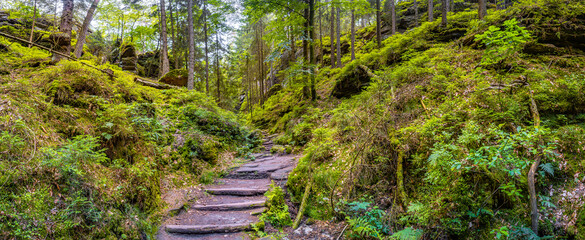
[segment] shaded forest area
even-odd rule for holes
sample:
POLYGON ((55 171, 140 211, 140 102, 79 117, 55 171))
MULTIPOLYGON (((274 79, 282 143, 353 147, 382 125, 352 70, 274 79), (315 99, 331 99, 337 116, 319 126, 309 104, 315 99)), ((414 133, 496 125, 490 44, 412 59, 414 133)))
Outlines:
POLYGON ((248 236, 296 239, 292 229, 302 226, 343 226, 339 236, 350 239, 585 239, 585 28, 585 1, 541 0, 233 0, 145 0, 34 0, 0 3, 0 238, 14 239, 98 238, 103 239, 155 239, 162 220, 174 214, 165 197, 186 188, 210 183, 229 172, 232 167, 260 150, 262 135, 274 135, 272 153, 303 155, 286 182, 288 207, 271 192, 266 198, 278 205, 269 206, 248 236))

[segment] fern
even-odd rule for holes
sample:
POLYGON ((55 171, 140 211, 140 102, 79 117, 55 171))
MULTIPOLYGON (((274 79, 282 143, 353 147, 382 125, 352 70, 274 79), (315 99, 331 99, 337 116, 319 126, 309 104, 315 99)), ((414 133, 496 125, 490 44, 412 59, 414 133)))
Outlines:
POLYGON ((390 239, 407 240, 417 240, 422 239, 423 234, 423 230, 411 228, 412 227, 408 227, 398 232, 397 232, 390 236, 390 239))

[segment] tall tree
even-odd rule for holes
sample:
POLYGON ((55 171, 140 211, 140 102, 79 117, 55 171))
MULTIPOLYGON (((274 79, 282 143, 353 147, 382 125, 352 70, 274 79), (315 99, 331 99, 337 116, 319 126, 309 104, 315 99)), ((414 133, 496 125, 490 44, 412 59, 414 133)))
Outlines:
POLYGON ((450 8, 449 9, 449 4, 450 0, 442 0, 442 20, 441 24, 444 26, 448 25, 447 24, 447 15, 450 8))
POLYGON ((338 5, 337 10, 337 20, 336 24, 337 24, 336 28, 337 28, 336 34, 337 40, 336 38, 337 54, 337 67, 340 68, 342 67, 341 60, 341 54, 342 56, 341 49, 340 35, 341 29, 341 15, 340 8, 338 5))
POLYGON ((331 67, 332 69, 335 68, 335 46, 334 42, 335 28, 335 9, 333 3, 331 0, 330 24, 330 37, 331 61, 331 67))
POLYGON ((33 15, 32 25, 31 30, 29 42, 30 42, 28 47, 31 48, 32 46, 33 39, 35 26, 36 21, 37 9, 37 0, 34 0, 33 15))
POLYGON ((391 32, 393 36, 396 32, 396 13, 395 0, 390 0, 391 8, 391 17, 392 27, 391 32))
POLYGON ((428 0, 428 20, 429 22, 433 22, 434 20, 434 5, 433 7, 434 0, 428 0))
MULTIPOLYGON (((310 33, 309 36, 311 40, 310 45, 310 63, 312 66, 316 63, 315 56, 315 46, 314 42, 315 36, 315 22, 314 24, 315 16, 315 0, 309 0, 309 20, 308 18, 309 25, 309 29, 310 33)), ((310 85, 311 97, 312 101, 316 100, 315 78, 315 72, 313 67, 311 67, 311 81, 310 85)))
MULTIPOLYGON (((353 7, 352 6, 351 13, 351 57, 352 61, 355 60, 355 11, 353 7)), ((354 0, 351 0, 350 4, 353 5, 354 0)))
POLYGON ((164 76, 165 74, 169 72, 170 69, 168 57, 168 49, 167 28, 166 13, 165 2, 164 0, 160 0, 160 14, 161 46, 160 54, 161 58, 161 61, 160 76, 164 76))
MULTIPOLYGON (((63 6, 62 14, 60 23, 59 30, 63 35, 59 37, 63 40, 59 42, 60 50, 63 54, 69 55, 71 48, 71 35, 72 30, 73 20, 74 0, 62 0, 63 6)), ((58 61, 64 58, 63 56, 54 54, 53 58, 58 61)))
POLYGON ((221 101, 220 87, 221 85, 221 78, 220 59, 220 52, 219 52, 221 45, 219 39, 219 31, 216 31, 216 72, 217 78, 216 82, 217 92, 217 102, 220 103, 221 101))
POLYGON ((479 0, 479 4, 478 15, 480 20, 482 20, 487 14, 486 0, 479 0))
POLYGON ((376 0, 376 28, 377 40, 378 48, 381 48, 381 38, 382 40, 381 33, 381 13, 380 4, 380 0, 376 0))
POLYGON ((88 33, 89 26, 92 20, 96 9, 100 0, 93 0, 93 1, 87 13, 85 18, 80 32, 79 33, 75 47, 74 53, 75 57, 80 58, 83 51, 83 47, 85 43, 86 39, 87 31, 88 33))
POLYGON ((320 1, 318 1, 317 4, 319 4, 319 48, 321 53, 320 56, 319 62, 322 64, 323 64, 324 51, 323 50, 323 41, 322 37, 323 33, 322 16, 323 16, 322 12, 322 8, 320 5, 320 1))
MULTIPOLYGON (((194 40, 193 17, 193 0, 188 0, 188 9, 187 7, 188 15, 188 20, 187 18, 188 24, 187 30, 188 32, 188 46, 189 50, 188 55, 188 75, 187 88, 191 91, 194 87, 194 70, 195 58, 194 54, 195 50, 194 45, 194 40)), ((172 44, 175 45, 175 43, 172 44)))
POLYGON ((206 89, 206 93, 209 94, 209 72, 208 53, 208 34, 207 15, 207 0, 203 0, 203 13, 204 20, 203 18, 204 24, 204 30, 203 28, 204 33, 205 53, 205 73, 206 89))
POLYGON ((419 19, 418 4, 417 0, 413 0, 413 5, 415 13, 415 26, 418 26, 419 24, 419 19))
MULTIPOLYGON (((177 49, 178 51, 178 45, 176 36, 175 31, 176 33, 176 22, 175 18, 177 14, 178 13, 173 14, 174 9, 173 4, 173 0, 169 0, 169 10, 171 26, 172 49, 172 53, 174 60, 174 67, 175 69, 179 69, 179 61, 178 54, 177 49)), ((191 4, 191 5, 190 9, 188 6, 188 14, 191 14, 191 22, 193 21, 192 10, 193 3, 189 2, 188 5, 191 4)), ((192 22, 190 28, 192 29, 192 22)), ((191 34, 190 30, 187 31, 191 34)), ((189 0, 187 1, 192 1, 193 0, 189 0)))

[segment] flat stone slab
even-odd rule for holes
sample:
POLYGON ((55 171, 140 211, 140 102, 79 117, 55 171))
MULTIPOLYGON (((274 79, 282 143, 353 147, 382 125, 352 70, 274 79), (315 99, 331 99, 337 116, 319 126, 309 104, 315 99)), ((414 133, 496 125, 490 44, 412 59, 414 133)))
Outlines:
POLYGON ((211 188, 204 190, 207 192, 214 195, 224 195, 243 196, 251 196, 264 194, 268 189, 266 188, 211 188))
POLYGON ((192 206, 192 209, 196 210, 213 211, 227 211, 238 210, 255 208, 262 207, 266 204, 264 200, 260 200, 258 201, 253 201, 234 203, 215 204, 203 205, 196 205, 192 206))
POLYGON ((276 171, 271 174, 270 177, 273 180, 287 180, 290 173, 295 167, 296 166, 291 166, 284 168, 276 171))
POLYGON ((244 231, 251 230, 251 224, 224 224, 222 225, 167 225, 165 228, 166 231, 170 233, 193 234, 219 233, 226 233, 244 231))

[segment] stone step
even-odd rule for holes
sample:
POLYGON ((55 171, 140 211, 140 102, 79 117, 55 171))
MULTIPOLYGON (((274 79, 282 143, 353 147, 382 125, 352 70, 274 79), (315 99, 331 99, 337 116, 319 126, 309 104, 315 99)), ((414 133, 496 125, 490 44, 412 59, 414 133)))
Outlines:
POLYGON ((196 205, 192 206, 192 209, 196 210, 207 211, 224 211, 239 210, 255 208, 262 207, 266 204, 264 200, 259 200, 261 201, 252 201, 236 203, 217 204, 203 205, 196 205))
POLYGON ((191 234, 200 234, 221 233, 230 233, 234 232, 247 231, 252 229, 251 224, 245 223, 238 223, 236 224, 209 225, 167 225, 165 228, 166 231, 170 233, 191 234))
POLYGON ((255 188, 257 189, 251 188, 212 188, 204 190, 207 192, 214 195, 223 195, 244 196, 251 196, 264 194, 268 189, 266 188, 255 188))

